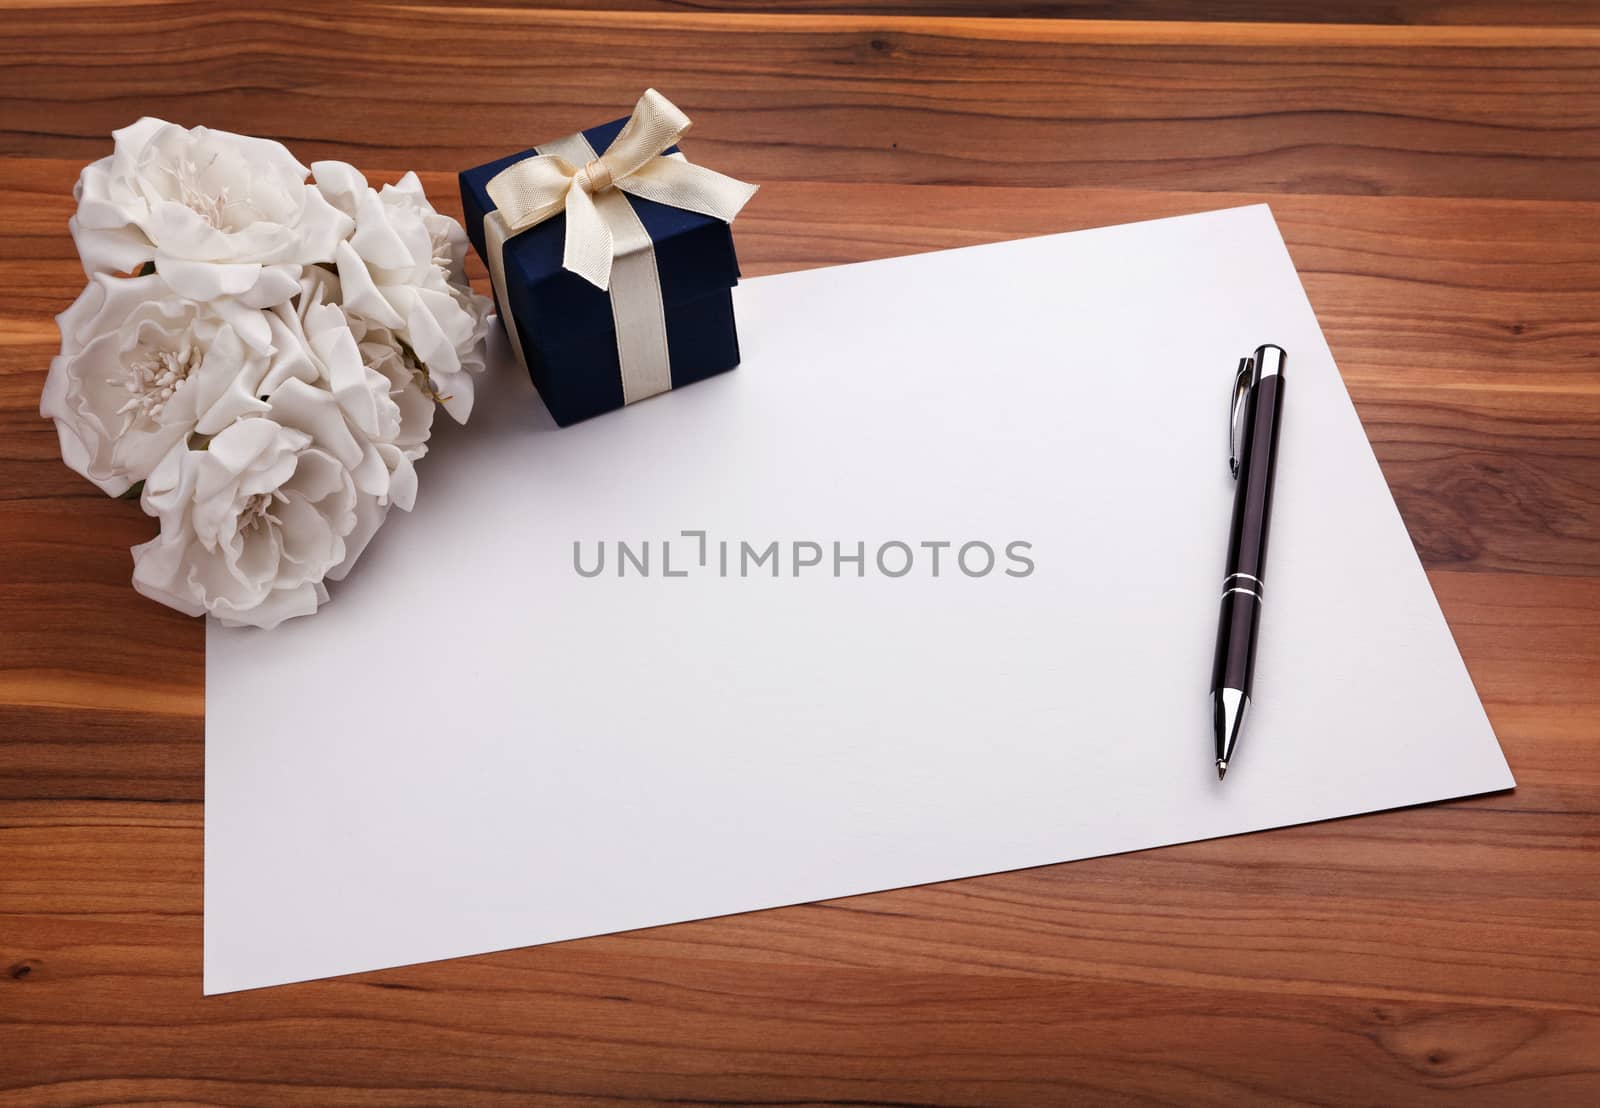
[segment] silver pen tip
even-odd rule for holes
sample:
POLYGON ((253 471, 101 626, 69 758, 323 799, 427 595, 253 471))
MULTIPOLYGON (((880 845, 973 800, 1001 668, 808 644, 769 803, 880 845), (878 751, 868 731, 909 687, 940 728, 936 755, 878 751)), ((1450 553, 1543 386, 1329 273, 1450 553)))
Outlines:
POLYGON ((1217 773, 1219 781, 1224 779, 1227 768, 1227 762, 1224 760, 1218 760, 1216 764, 1217 768, 1217 773))

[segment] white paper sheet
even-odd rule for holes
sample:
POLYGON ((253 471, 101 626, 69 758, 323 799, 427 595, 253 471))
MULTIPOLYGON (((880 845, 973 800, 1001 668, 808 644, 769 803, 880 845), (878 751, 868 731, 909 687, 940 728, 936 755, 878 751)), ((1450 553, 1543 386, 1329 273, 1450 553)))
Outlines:
POLYGON ((204 989, 223 992, 1144 848, 1506 788, 1514 784, 1268 210, 1259 206, 747 281, 736 293, 745 364, 737 371, 558 432, 503 349, 466 431, 437 433, 414 514, 397 513, 323 612, 268 633, 208 629, 204 989), (1289 350, 1285 419, 1253 715, 1225 783, 1214 774, 1207 691, 1231 484, 1226 465, 1226 399, 1236 357, 1269 340, 1289 350), (946 549, 936 578, 922 541, 989 542, 1001 561, 987 577, 964 576, 946 549), (737 577, 740 541, 759 549, 780 541, 783 576, 737 577), (652 543, 651 576, 615 576, 614 540, 652 543), (919 560, 904 578, 880 576, 872 555, 891 541, 907 542, 919 560), (833 577, 831 543, 867 544, 867 577, 833 577), (597 541, 608 544, 607 573, 587 580, 573 570, 574 540, 591 566, 597 541), (1006 577, 1005 544, 1030 542, 1031 576, 1006 577), (791 575, 795 540, 820 543, 825 564, 791 575), (701 567, 688 529, 708 532, 708 568, 701 567), (717 575, 720 540, 733 543, 732 576, 717 575), (673 578, 661 576, 660 540, 672 543, 673 578))

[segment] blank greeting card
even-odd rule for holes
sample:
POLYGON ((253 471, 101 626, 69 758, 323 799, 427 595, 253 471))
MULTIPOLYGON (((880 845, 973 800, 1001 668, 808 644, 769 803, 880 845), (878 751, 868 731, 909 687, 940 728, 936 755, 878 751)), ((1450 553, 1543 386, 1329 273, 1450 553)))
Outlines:
POLYGON ((746 281, 735 294, 745 361, 739 370, 557 432, 502 345, 469 424, 429 458, 416 510, 394 514, 356 573, 318 615, 266 632, 209 627, 207 656, 205 991, 217 993, 1139 849, 1507 788, 1513 781, 1267 208, 1258 206, 746 281), (1236 357, 1265 341, 1290 352, 1271 559, 1251 722, 1225 783, 1212 766, 1208 682, 1230 503, 1225 407, 1236 357))

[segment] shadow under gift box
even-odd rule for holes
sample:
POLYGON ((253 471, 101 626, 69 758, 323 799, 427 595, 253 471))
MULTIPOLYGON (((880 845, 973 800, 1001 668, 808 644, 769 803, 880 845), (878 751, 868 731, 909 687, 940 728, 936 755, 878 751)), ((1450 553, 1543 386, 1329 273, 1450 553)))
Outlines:
MULTIPOLYGON (((532 381, 556 423, 562 427, 625 405, 610 294, 562 267, 567 217, 563 212, 506 240, 504 251, 507 308, 513 314, 532 381)), ((735 367, 740 359, 731 292, 740 277, 729 224, 719 219, 624 194, 653 241, 668 337, 672 387, 677 388, 735 367)), ((483 219, 495 206, 486 186, 502 170, 538 152, 531 149, 464 171, 459 174, 466 229, 480 257, 487 261, 483 219)), ((595 151, 604 153, 626 121, 625 117, 582 132, 595 151)))

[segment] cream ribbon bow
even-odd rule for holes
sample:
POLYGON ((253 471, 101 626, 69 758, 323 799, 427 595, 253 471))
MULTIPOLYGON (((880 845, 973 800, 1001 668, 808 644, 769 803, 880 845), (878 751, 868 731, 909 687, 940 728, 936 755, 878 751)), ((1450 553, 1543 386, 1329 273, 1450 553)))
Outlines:
POLYGON ((688 117, 653 87, 642 94, 630 118, 605 152, 579 168, 558 155, 539 155, 522 160, 497 174, 486 187, 512 236, 565 211, 566 223, 563 266, 603 290, 609 290, 617 238, 627 232, 614 205, 596 205, 595 196, 613 188, 632 195, 730 222, 758 188, 680 158, 663 156, 692 126, 688 117))

